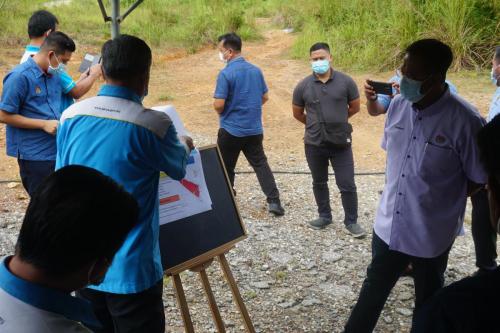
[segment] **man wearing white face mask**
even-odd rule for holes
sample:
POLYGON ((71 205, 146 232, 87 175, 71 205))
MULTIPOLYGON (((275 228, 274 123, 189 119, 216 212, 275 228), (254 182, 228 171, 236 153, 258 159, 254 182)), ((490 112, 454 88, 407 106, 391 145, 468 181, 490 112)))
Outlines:
MULTIPOLYGON (((61 112, 74 103, 74 99, 78 99, 85 95, 91 88, 95 82, 102 74, 101 65, 99 64, 93 66, 86 72, 81 75, 78 81, 74 82, 70 75, 66 72, 65 67, 67 62, 63 61, 58 61, 57 70, 57 74, 60 79, 60 83, 62 90, 61 112)), ((29 20, 27 32, 31 42, 26 47, 25 51, 19 63, 23 63, 40 51, 40 48, 46 37, 57 30, 59 22, 53 14, 45 10, 38 10, 33 13, 29 20)))
POLYGON ((13 69, 4 79, 2 97, 0 104, 0 122, 7 124, 7 154, 18 159, 21 178, 23 185, 31 197, 39 184, 44 178, 54 171, 56 156, 56 141, 55 136, 61 113, 61 100, 62 90, 59 76, 54 74, 60 62, 69 61, 75 49, 74 41, 62 32, 54 32, 47 37, 38 53, 13 69))
POLYGON ((351 143, 351 136, 352 128, 347 120, 360 110, 360 102, 358 89, 353 79, 345 74, 331 68, 331 57, 329 45, 325 43, 316 43, 310 49, 310 57, 313 74, 307 77, 298 84, 293 93, 293 114, 296 119, 305 125, 305 134, 304 138, 306 158, 313 177, 313 191, 318 208, 319 218, 308 222, 313 229, 321 229, 332 223, 332 217, 328 185, 328 163, 332 164, 335 174, 336 182, 339 188, 345 215, 344 222, 346 229, 353 237, 360 238, 364 236, 365 232, 357 222, 358 205, 356 187, 354 179, 354 164, 351 143))
POLYGON ((244 154, 248 161, 254 169, 262 190, 266 196, 268 211, 276 216, 283 216, 285 211, 281 204, 278 189, 264 151, 263 142, 262 105, 268 101, 268 89, 261 70, 244 59, 241 54, 242 44, 241 38, 236 33, 229 33, 219 37, 218 47, 220 60, 228 64, 218 75, 216 88, 214 94, 214 109, 219 114, 220 126, 217 142, 232 186, 234 187, 235 173, 234 171, 240 152, 244 154))

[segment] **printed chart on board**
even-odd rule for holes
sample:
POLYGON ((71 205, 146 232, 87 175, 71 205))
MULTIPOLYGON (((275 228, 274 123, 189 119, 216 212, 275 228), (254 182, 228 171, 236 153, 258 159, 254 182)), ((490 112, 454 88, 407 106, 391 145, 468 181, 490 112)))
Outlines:
MULTIPOLYGON (((180 181, 174 180, 164 173, 161 173, 159 184, 159 215, 160 225, 178 220, 201 213, 208 211, 212 209, 212 203, 205 180, 200 153, 196 149, 191 152, 187 162, 186 173, 185 178, 180 181)), ((179 135, 188 135, 188 134, 177 113, 173 107, 168 106, 166 107, 155 107, 154 110, 165 112, 169 115, 175 126, 179 135)))

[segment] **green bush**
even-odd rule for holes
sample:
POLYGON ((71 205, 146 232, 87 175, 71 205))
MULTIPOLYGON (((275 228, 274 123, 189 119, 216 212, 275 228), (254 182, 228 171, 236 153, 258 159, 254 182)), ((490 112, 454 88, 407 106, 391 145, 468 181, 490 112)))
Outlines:
POLYGON ((290 22, 300 22, 295 28, 301 31, 293 48, 292 55, 297 58, 307 58, 309 46, 318 41, 327 41, 332 47, 332 53, 338 66, 355 69, 392 69, 399 64, 405 47, 415 40, 422 38, 437 38, 451 46, 455 55, 454 69, 488 67, 493 47, 499 43, 500 1, 496 0, 328 0, 313 2, 305 2, 301 0, 294 1, 280 1, 282 16, 295 15, 295 18, 287 18, 283 28, 290 22), (296 10, 299 5, 300 11, 296 10))

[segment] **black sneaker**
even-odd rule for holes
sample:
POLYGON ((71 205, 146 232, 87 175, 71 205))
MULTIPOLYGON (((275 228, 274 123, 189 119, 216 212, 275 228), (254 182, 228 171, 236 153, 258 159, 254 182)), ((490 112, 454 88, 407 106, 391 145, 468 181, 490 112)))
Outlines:
POLYGON ((316 219, 308 222, 308 223, 310 227, 316 230, 320 230, 325 228, 327 226, 333 222, 331 221, 333 220, 321 217, 320 217, 316 219))
POLYGON ((283 216, 285 213, 285 211, 280 202, 271 202, 268 207, 268 211, 276 216, 283 216))

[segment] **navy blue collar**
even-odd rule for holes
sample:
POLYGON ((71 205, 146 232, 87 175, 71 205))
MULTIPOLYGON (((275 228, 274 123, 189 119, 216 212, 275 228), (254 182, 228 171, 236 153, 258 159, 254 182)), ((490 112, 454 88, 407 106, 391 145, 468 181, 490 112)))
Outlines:
POLYGON ((141 97, 134 92, 130 89, 122 86, 118 86, 114 85, 105 84, 103 85, 102 85, 97 95, 100 96, 105 96, 121 98, 136 102, 142 105, 142 102, 141 97))
POLYGON ((84 322, 90 325, 94 325, 101 326, 100 322, 96 318, 89 302, 72 296, 63 292, 32 283, 19 278, 10 272, 7 267, 7 262, 13 257, 5 257, 0 264, 0 288, 13 297, 36 308, 61 315, 71 320, 79 322, 84 322))

